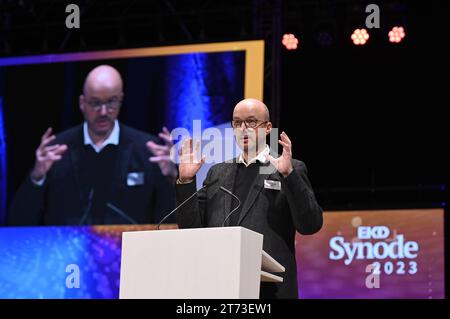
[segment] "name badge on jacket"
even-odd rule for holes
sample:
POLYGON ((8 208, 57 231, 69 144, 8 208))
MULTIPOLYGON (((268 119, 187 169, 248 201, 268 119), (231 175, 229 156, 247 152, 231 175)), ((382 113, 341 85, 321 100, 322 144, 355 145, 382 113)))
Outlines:
POLYGON ((280 181, 272 180, 264 180, 264 188, 268 189, 277 190, 281 190, 281 183, 280 181))
POLYGON ((129 172, 127 176, 127 185, 130 186, 135 186, 144 185, 144 173, 142 172, 129 172))

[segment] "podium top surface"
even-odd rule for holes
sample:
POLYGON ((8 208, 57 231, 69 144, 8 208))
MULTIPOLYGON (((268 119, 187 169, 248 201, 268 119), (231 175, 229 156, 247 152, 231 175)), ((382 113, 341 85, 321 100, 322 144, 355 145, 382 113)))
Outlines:
POLYGON ((199 228, 177 229, 169 229, 153 230, 149 230, 127 231, 122 233, 122 236, 139 236, 144 234, 149 235, 155 236, 171 234, 188 234, 193 232, 206 234, 211 233, 229 234, 233 233, 244 232, 251 234, 255 236, 264 236, 259 233, 241 226, 235 226, 233 227, 211 227, 199 228))

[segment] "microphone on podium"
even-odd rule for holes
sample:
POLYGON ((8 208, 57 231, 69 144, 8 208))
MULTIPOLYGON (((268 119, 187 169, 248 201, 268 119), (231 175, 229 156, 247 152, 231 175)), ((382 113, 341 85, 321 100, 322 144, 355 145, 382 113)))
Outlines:
POLYGON ((171 212, 166 215, 162 219, 158 224, 156 228, 156 230, 159 230, 160 226, 163 222, 180 208, 184 205, 196 195, 198 194, 198 192, 218 182, 218 179, 216 179, 204 185, 203 186, 191 195, 185 200, 171 211, 171 212))
POLYGON ((238 200, 238 205, 227 215, 222 224, 222 227, 224 227, 226 222, 239 207, 240 207, 241 203, 240 199, 234 194, 229 190, 225 188, 222 186, 220 186, 220 189, 223 191, 238 200))
POLYGON ((137 225, 138 223, 132 218, 127 214, 119 208, 112 204, 113 203, 107 202, 106 205, 109 208, 124 219, 128 221, 130 224, 137 225))
POLYGON ((94 193, 94 189, 92 187, 89 192, 87 205, 85 210, 80 220, 79 225, 80 226, 84 224, 88 216, 91 212, 93 200, 94 193))

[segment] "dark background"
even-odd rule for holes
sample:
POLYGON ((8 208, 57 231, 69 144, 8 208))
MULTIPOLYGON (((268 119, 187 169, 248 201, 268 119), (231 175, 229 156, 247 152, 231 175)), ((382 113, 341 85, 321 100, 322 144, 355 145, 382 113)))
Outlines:
MULTIPOLYGON (((0 55, 7 56, 68 52, 235 40, 262 39, 266 41, 265 70, 265 102, 269 105, 273 122, 289 134, 294 144, 294 156, 306 162, 310 177, 321 205, 326 209, 420 207, 441 207, 446 205, 448 190, 448 1, 380 1, 381 15, 381 28, 368 30, 371 37, 367 45, 359 47, 353 45, 349 37, 353 29, 363 27, 366 14, 363 9, 370 2, 360 1, 89 1, 79 1, 82 11, 81 30, 68 30, 64 27, 65 1, 43 1, 1 2, 0 55), (387 33, 391 27, 402 23, 406 30, 405 41, 396 45, 388 42, 387 33), (287 51, 281 45, 281 34, 292 31, 300 40, 299 50, 287 51), (317 30, 326 30, 334 41, 328 46, 317 42, 317 30)), ((43 116, 58 129, 56 114, 42 114, 38 100, 10 123, 16 134, 28 135, 30 126, 42 126, 39 120, 43 116)), ((32 157, 31 153, 14 165, 25 168, 32 157)), ((29 91, 22 94, 32 96, 35 92, 29 91)), ((10 136, 8 142, 14 144, 14 137, 10 136)), ((29 142, 38 140, 33 134, 29 142)), ((80 118, 75 110, 74 118, 80 118)))
POLYGON ((370 36, 368 43, 358 47, 352 44, 349 36, 353 29, 363 27, 361 19, 354 13, 358 6, 344 6, 334 2, 329 2, 322 17, 331 11, 333 19, 321 19, 331 23, 330 33, 335 41, 327 47, 320 46, 314 41, 323 23, 317 24, 317 8, 307 6, 298 19, 306 22, 300 26, 289 19, 286 24, 287 32, 303 31, 306 36, 301 39, 299 50, 293 51, 282 50, 282 86, 280 120, 282 128, 297 135, 294 150, 296 156, 305 159, 311 172, 311 177, 322 202, 331 208, 354 208, 446 206, 448 179, 448 86, 448 2, 430 2, 384 1, 379 3, 381 10, 381 28, 369 30, 370 36), (406 37, 402 43, 395 45, 387 41, 387 33, 394 25, 403 25, 406 29, 406 37))

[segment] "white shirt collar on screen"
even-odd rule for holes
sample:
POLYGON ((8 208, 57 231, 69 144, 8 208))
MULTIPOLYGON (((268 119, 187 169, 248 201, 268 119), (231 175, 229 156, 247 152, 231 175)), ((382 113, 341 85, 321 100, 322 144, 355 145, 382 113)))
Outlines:
POLYGON ((96 152, 99 153, 105 146, 109 144, 118 145, 119 143, 119 138, 120 128, 119 124, 117 120, 115 120, 115 122, 114 127, 109 136, 100 146, 95 145, 95 144, 92 140, 88 132, 88 127, 87 122, 84 122, 83 127, 84 141, 84 145, 91 145, 96 152))

